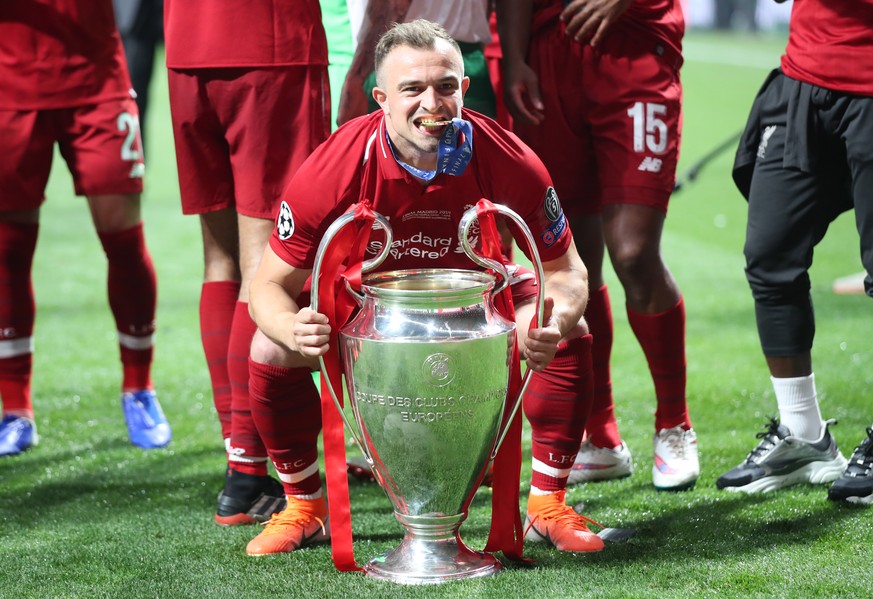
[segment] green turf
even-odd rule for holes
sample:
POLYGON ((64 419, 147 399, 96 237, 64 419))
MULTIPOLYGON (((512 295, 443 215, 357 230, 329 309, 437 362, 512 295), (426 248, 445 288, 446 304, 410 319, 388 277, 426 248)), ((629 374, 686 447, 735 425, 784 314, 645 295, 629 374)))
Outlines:
MULTIPOLYGON (((828 503, 823 487, 800 486, 767 496, 744 497, 716 491, 716 476, 740 461, 757 440, 753 436, 776 407, 755 332, 752 301, 743 275, 742 247, 745 205, 729 180, 730 151, 718 157, 672 201, 663 248, 687 301, 690 408, 699 439, 702 474, 696 490, 679 494, 655 493, 650 478, 654 400, 642 353, 627 325, 620 286, 609 274, 616 322, 613 379, 620 428, 634 455, 637 474, 626 480, 576 487, 568 495, 573 504, 585 502, 585 513, 608 526, 636 528, 637 535, 594 556, 563 555, 531 544, 525 553, 537 562, 530 568, 509 567, 498 577, 427 588, 405 588, 334 571, 327 546, 253 560, 243 550, 256 528, 219 529, 211 520, 223 476, 224 455, 200 342, 197 307, 202 268, 198 221, 180 214, 165 84, 159 76, 151 122, 145 206, 147 235, 159 275, 160 298, 154 379, 175 436, 168 449, 145 452, 129 446, 118 400, 120 378, 114 329, 105 298, 105 265, 83 201, 75 197, 60 161, 51 179, 35 265, 38 306, 34 392, 41 445, 24 456, 0 460, 0 597, 274 597, 863 597, 873 590, 871 511, 828 503)), ((841 420, 832 432, 848 454, 872 419, 868 390, 873 382, 870 299, 832 295, 831 280, 859 270, 858 240, 850 214, 838 220, 817 252, 812 278, 819 327, 814 356, 824 415, 841 420)), ((784 39, 690 33, 684 70, 686 113, 680 172, 740 128, 754 92, 777 59, 784 39)), ((398 544, 401 531, 382 492, 372 484, 351 483, 357 559, 364 561, 398 544)), ((462 531, 472 547, 484 545, 489 519, 487 492, 478 494, 462 531)))

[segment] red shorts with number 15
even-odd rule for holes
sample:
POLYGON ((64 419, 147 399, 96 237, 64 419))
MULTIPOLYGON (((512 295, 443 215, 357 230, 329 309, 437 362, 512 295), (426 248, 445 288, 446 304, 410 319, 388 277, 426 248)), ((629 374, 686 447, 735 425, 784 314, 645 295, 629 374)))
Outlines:
POLYGON ((72 174, 76 194, 89 196, 141 193, 143 188, 143 163, 137 105, 131 97, 89 105, 66 108, 39 110, 0 110, 0 202, 0 211, 33 209, 41 206, 51 167, 56 143, 72 174))
POLYGON ((682 60, 675 50, 654 37, 624 30, 613 30, 597 48, 573 41, 559 26, 542 28, 532 39, 528 63, 538 74, 541 94, 545 107, 545 120, 538 127, 514 123, 514 130, 541 158, 549 170, 565 211, 569 214, 598 214, 604 204, 641 204, 665 211, 674 185, 681 130, 681 87, 678 70, 682 60))

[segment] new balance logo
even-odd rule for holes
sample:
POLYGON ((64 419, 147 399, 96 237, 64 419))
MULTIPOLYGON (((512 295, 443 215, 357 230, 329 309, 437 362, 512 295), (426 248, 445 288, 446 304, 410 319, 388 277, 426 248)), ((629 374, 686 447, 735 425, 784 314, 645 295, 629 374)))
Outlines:
POLYGON ((663 162, 661 159, 650 157, 645 157, 638 167, 638 171, 642 171, 656 173, 660 172, 663 162))

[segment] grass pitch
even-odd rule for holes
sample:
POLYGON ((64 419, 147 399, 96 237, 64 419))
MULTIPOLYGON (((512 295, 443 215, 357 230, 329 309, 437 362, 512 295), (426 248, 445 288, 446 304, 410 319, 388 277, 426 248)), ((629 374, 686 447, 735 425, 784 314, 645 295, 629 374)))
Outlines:
MULTIPOLYGON (((38 308, 33 396, 42 443, 24 456, 0 460, 0 597, 691 597, 869 597, 873 584, 869 562, 873 536, 870 511, 828 503, 825 487, 799 486, 770 495, 746 497, 715 490, 716 476, 739 462, 757 441, 754 435, 776 409, 755 329, 752 301, 743 274, 742 245, 746 206, 729 179, 732 150, 717 157, 671 201, 663 251, 686 297, 690 410, 699 439, 702 473, 695 491, 676 494, 655 493, 650 478, 654 398, 644 359, 624 317, 622 289, 613 276, 609 279, 616 319, 613 379, 620 428, 634 455, 636 472, 630 479, 573 487, 568 501, 585 504, 585 513, 608 526, 637 529, 636 535, 595 555, 565 555, 529 544, 530 567, 509 567, 497 577, 424 588, 406 588, 334 571, 328 546, 252 560, 243 551, 256 528, 220 528, 211 521, 222 480, 224 455, 200 342, 197 307, 202 270, 198 222, 180 214, 164 76, 158 76, 148 128, 149 148, 145 202, 146 233, 159 275, 159 316, 154 381, 175 435, 169 448, 144 452, 129 445, 119 402, 120 371, 114 328, 105 298, 105 262, 82 200, 73 197, 69 178, 60 160, 51 178, 34 269, 38 308)), ((812 276, 818 326, 814 358, 823 414, 841 421, 832 431, 847 456, 873 418, 868 391, 873 383, 870 299, 831 294, 831 280, 861 269, 852 215, 843 215, 817 250, 812 276)), ((758 37, 691 32, 686 39, 685 124, 680 173, 741 128, 754 93, 784 47, 784 34, 758 37)), ((374 484, 351 483, 356 557, 362 562, 397 545, 402 535, 386 497, 374 484)), ((472 547, 483 547, 488 530, 490 498, 485 490, 477 495, 461 532, 472 547)))

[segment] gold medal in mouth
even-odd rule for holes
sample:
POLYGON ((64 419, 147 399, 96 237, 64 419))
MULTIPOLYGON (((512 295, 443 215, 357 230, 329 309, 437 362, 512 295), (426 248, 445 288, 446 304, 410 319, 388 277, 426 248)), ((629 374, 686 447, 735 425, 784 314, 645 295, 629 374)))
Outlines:
POLYGON ((451 124, 452 120, 437 120, 423 119, 419 121, 418 125, 425 128, 434 128, 446 126, 451 124))

